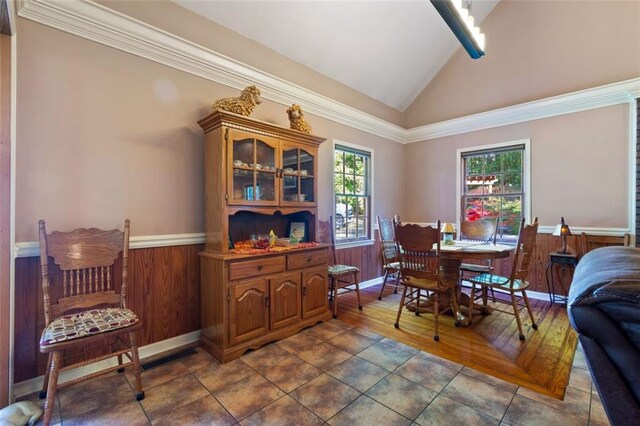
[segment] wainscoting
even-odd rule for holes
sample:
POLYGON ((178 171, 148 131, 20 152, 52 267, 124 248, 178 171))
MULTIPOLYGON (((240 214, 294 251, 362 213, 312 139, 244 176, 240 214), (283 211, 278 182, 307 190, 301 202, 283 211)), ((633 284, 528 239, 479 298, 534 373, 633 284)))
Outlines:
MULTIPOLYGON (((129 284, 129 305, 142 319, 144 325, 139 337, 139 345, 143 346, 158 342, 200 329, 200 288, 199 253, 203 248, 203 244, 190 244, 178 246, 145 248, 130 250, 129 284)), ((44 374, 46 358, 40 354, 38 343, 44 323, 39 257, 16 258, 15 315, 15 367, 14 382, 18 383, 44 374)), ((360 280, 364 281, 379 277, 382 272, 380 246, 377 242, 371 245, 337 250, 338 262, 357 266, 361 269, 360 280)), ((538 234, 537 247, 530 276, 532 291, 547 293, 545 273, 549 253, 556 250, 560 245, 559 238, 546 234, 538 234)), ((509 272, 511 258, 496 263, 496 273, 509 272)), ((567 270, 558 277, 565 282, 564 290, 571 279, 571 271, 567 270)), ((569 237, 568 246, 578 249, 577 237, 569 237)), ((611 243, 622 241, 622 237, 611 237, 611 243)))
MULTIPOLYGON (((141 319, 144 325, 139 335, 139 345, 144 346, 200 329, 200 278, 198 253, 205 247, 200 244, 190 245, 136 249, 129 251, 128 305, 141 319)), ((45 374, 46 359, 39 351, 39 340, 44 324, 44 316, 39 257, 26 257, 16 259, 15 323, 15 359, 14 382, 16 383, 45 374)))

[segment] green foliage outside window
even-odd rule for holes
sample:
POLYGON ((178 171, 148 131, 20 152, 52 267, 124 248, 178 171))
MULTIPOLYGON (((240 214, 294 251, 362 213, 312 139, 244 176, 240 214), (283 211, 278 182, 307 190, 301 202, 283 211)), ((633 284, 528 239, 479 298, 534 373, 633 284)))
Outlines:
POLYGON ((369 168, 370 159, 368 154, 364 153, 360 154, 347 149, 336 148, 334 158, 334 181, 336 240, 342 240, 365 239, 369 238, 369 202, 370 198, 369 189, 369 168))
POLYGON ((517 237, 520 221, 523 216, 523 200, 524 196, 523 181, 523 148, 519 147, 508 151, 484 152, 476 155, 472 154, 464 156, 464 181, 463 210, 466 220, 479 220, 485 218, 500 218, 499 237, 504 240, 511 240, 517 237))

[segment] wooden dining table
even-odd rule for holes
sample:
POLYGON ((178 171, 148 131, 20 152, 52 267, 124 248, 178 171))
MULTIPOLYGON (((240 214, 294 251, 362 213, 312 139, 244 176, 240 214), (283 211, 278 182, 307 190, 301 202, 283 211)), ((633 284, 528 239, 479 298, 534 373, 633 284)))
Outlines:
MULTIPOLYGON (((447 286, 457 286, 456 293, 458 296, 458 310, 455 314, 457 324, 464 327, 469 326, 469 319, 463 312, 462 314, 460 307, 465 306, 469 306, 469 296, 461 291, 459 280, 460 276, 460 266, 464 260, 469 261, 507 258, 516 249, 515 245, 490 244, 461 241, 454 241, 454 245, 446 245, 441 242, 440 261, 440 280, 447 286)), ((443 311, 451 306, 448 293, 443 293, 439 299, 439 306, 443 311)))

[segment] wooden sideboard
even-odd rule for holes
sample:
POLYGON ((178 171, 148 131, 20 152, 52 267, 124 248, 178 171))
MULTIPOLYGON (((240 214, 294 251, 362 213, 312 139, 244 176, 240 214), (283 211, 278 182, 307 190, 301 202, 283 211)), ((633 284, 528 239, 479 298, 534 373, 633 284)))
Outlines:
POLYGON ((305 223, 307 241, 315 241, 317 232, 317 154, 319 145, 325 139, 222 111, 216 111, 199 121, 205 133, 205 250, 200 253, 201 266, 201 346, 222 362, 237 358, 250 349, 256 349, 266 343, 293 335, 303 328, 331 318, 328 307, 327 246, 321 245, 272 253, 266 251, 255 254, 238 254, 231 250, 233 242, 249 240, 251 234, 268 234, 272 229, 278 237, 287 237, 291 223, 305 223))

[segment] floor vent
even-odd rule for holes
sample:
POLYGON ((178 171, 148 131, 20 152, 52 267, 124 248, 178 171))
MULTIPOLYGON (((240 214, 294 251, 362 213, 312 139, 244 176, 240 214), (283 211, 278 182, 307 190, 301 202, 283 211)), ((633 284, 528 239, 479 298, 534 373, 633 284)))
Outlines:
POLYGON ((164 357, 156 359, 152 361, 146 362, 141 364, 142 370, 145 371, 159 366, 164 364, 184 357, 190 355, 196 354, 198 352, 193 348, 189 348, 184 350, 170 354, 164 357))

